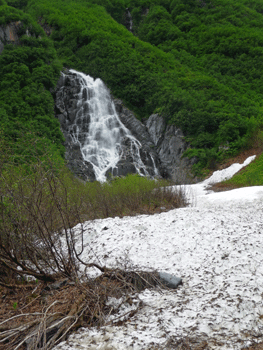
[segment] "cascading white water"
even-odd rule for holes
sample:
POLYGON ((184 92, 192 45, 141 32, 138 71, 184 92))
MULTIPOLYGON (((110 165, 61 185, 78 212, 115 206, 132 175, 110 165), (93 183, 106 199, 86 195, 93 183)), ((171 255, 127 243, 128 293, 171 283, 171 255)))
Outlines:
POLYGON ((153 156, 150 154, 150 155, 153 165, 154 174, 156 177, 159 176, 159 172, 156 166, 153 156))
POLYGON ((78 143, 84 160, 92 164, 96 180, 102 182, 106 181, 106 174, 109 169, 114 169, 121 158, 123 150, 122 144, 125 139, 129 139, 130 143, 130 153, 133 159, 133 163, 138 174, 143 175, 149 175, 141 159, 140 154, 141 144, 121 122, 116 112, 114 104, 106 87, 100 79, 95 80, 91 77, 71 69, 70 72, 75 73, 79 79, 82 87, 78 96, 77 113, 74 124, 71 127, 71 133, 73 142, 78 143))
POLYGON ((131 14, 129 10, 130 9, 126 9, 127 13, 127 17, 129 22, 129 31, 132 32, 133 28, 133 22, 131 14))

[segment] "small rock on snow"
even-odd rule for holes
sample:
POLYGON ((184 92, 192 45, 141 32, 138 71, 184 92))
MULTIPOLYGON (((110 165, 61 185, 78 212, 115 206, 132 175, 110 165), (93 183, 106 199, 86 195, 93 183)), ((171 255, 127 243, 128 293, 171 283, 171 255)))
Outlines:
POLYGON ((182 279, 170 274, 163 272, 159 272, 159 277, 162 283, 166 286, 173 289, 177 288, 181 283, 182 285, 182 279))

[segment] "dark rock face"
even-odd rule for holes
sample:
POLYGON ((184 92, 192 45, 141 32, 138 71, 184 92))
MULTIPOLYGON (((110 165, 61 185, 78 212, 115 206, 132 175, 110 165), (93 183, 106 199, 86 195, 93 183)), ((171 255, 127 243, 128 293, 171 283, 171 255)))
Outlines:
MULTIPOLYGON (((122 101, 118 99, 114 99, 115 108, 121 122, 141 144, 137 151, 137 156, 141 158, 142 163, 136 162, 133 142, 131 138, 125 135, 122 137, 121 156, 115 168, 108 169, 106 176, 124 176, 130 173, 137 173, 148 174, 152 176, 158 175, 165 178, 170 178, 178 184, 192 183, 197 181, 191 174, 191 167, 195 161, 187 158, 182 158, 183 152, 187 149, 188 145, 184 140, 184 136, 181 130, 173 125, 167 125, 162 117, 157 114, 152 115, 146 120, 145 125, 136 118, 134 114, 123 105, 122 101)), ((95 180, 95 176, 93 166, 83 158, 80 144, 89 131, 90 125, 90 119, 89 112, 85 113, 85 118, 80 122, 77 117, 79 100, 81 94, 81 99, 87 100, 88 95, 93 93, 91 89, 82 90, 79 77, 74 73, 65 71, 58 82, 56 92, 56 104, 55 113, 60 122, 65 139, 66 154, 65 154, 68 166, 76 176, 84 180, 95 180), (73 130, 79 124, 82 130, 79 134, 78 143, 74 139, 73 130)))
POLYGON ((71 126, 74 121, 77 110, 74 114, 74 105, 76 109, 77 98, 76 96, 80 91, 80 82, 76 81, 76 77, 72 74, 73 75, 67 74, 68 75, 62 74, 59 80, 56 88, 55 111, 55 115, 59 120, 61 125, 61 129, 64 135, 65 139, 65 157, 68 166, 71 171, 79 178, 85 180, 95 180, 94 173, 91 164, 87 164, 84 160, 80 149, 80 145, 74 142, 72 138, 71 131, 71 126))
POLYGON ((142 147, 140 151, 140 155, 143 162, 146 166, 151 175, 155 175, 154 172, 150 168, 155 166, 160 174, 163 170, 160 165, 160 161, 153 142, 149 133, 146 126, 138 120, 132 112, 123 105, 122 101, 118 99, 114 99, 115 108, 121 121, 125 126, 126 128, 130 130, 133 136, 141 143, 142 147))
POLYGON ((0 26, 0 55, 4 49, 4 46, 7 44, 18 44, 19 42, 19 36, 18 34, 23 25, 21 21, 16 21, 18 22, 12 22, 8 24, 0 26))
POLYGON ((164 172, 163 176, 171 178, 174 181, 179 184, 184 184, 191 183, 199 181, 191 175, 191 167, 196 161, 196 159, 189 160, 187 157, 182 158, 184 151, 188 148, 188 144, 184 140, 184 136, 181 130, 173 125, 167 125, 162 117, 157 114, 152 114, 146 122, 146 126, 149 133, 153 141, 164 172))
MULTIPOLYGON (((90 125, 89 113, 85 113, 85 120, 80 122, 81 131, 77 143, 74 139, 73 131, 78 122, 79 100, 82 92, 81 99, 87 99, 87 94, 92 94, 92 91, 86 89, 82 91, 81 82, 77 75, 71 72, 66 71, 59 80, 56 90, 56 101, 55 114, 60 122, 62 131, 65 137, 65 145, 66 151, 65 156, 69 167, 77 177, 87 180, 95 180, 95 175, 91 163, 85 161, 82 155, 80 143, 85 140, 80 139, 84 134, 88 133, 90 125)), ((161 172, 158 169, 160 163, 152 141, 145 126, 126 108, 125 108, 120 100, 115 101, 117 113, 119 114, 120 120, 124 125, 139 142, 141 144, 139 148, 135 148, 134 141, 129 137, 124 135, 122 139, 121 152, 121 156, 115 168, 109 169, 106 174, 108 177, 111 173, 114 176, 124 176, 130 173, 140 173, 146 175, 155 176, 161 172)))

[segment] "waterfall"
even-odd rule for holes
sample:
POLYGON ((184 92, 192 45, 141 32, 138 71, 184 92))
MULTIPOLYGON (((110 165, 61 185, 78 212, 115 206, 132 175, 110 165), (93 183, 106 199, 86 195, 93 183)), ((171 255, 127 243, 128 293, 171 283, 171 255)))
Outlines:
POLYGON ((128 30, 131 32, 132 32, 133 28, 133 22, 131 14, 129 10, 129 8, 126 9, 127 19, 129 26, 128 30))
POLYGON ((150 156, 153 166, 154 174, 156 177, 159 176, 159 172, 156 166, 153 156, 150 154, 150 156))
MULTIPOLYGON (((106 181, 107 172, 117 170, 117 163, 124 157, 131 156, 133 160, 133 164, 138 174, 143 175, 149 175, 141 159, 140 154, 141 144, 122 123, 117 115, 113 101, 111 99, 109 91, 100 79, 95 80, 91 77, 71 69, 70 72, 76 74, 81 84, 81 88, 76 97, 77 98, 76 115, 74 121, 69 130, 73 143, 78 144, 84 160, 92 165, 96 180, 102 182, 106 181), (124 143, 129 145, 129 155, 124 154, 124 147, 124 143)), ((125 152, 127 154, 127 146, 125 152)))

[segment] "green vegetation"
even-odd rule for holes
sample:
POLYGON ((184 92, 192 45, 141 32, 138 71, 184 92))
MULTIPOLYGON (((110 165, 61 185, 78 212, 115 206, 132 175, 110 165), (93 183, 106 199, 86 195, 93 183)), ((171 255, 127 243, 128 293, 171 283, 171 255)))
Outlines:
MULTIPOLYGON (((60 338, 70 331, 88 323, 98 326, 106 318, 102 311, 107 297, 112 295, 112 285, 119 289, 122 280, 122 290, 131 290, 132 275, 127 283, 120 270, 114 275, 107 268, 91 263, 84 268, 95 267, 105 273, 100 280, 81 286, 79 272, 85 227, 81 223, 91 219, 158 212, 164 206, 166 210, 186 205, 185 194, 170 192, 165 181, 154 181, 134 175, 113 179, 108 183, 82 183, 69 172, 64 163, 63 137, 59 123, 54 117, 54 95, 56 84, 63 66, 79 70, 104 80, 114 96, 120 98, 142 119, 153 113, 161 113, 167 122, 182 128, 191 146, 184 155, 200 159, 193 169, 199 175, 208 167, 213 168, 215 162, 255 145, 256 140, 262 140, 263 118, 263 106, 262 102, 263 84, 261 77, 263 69, 263 1, 257 0, 141 0, 0 0, 0 34, 8 27, 12 39, 8 42, 1 42, 0 70, 0 286, 5 289, 3 301, 8 306, 6 289, 24 291, 29 287, 30 299, 38 286, 25 283, 24 276, 31 275, 39 281, 39 298, 33 308, 43 308, 42 290, 48 282, 68 278, 76 283, 66 306, 54 313, 54 292, 44 308, 43 318, 22 320, 20 307, 14 299, 10 306, 19 317, 13 317, 8 310, 9 334, 3 341, 11 349, 19 348, 31 337, 36 346, 52 349, 60 338), (126 29, 127 7, 132 15, 133 34, 126 29), (113 283, 106 286, 104 277, 109 278, 113 283), (79 232, 72 228, 79 223, 79 232), (46 329, 51 330, 47 339, 46 329), (60 317, 54 321, 56 313, 60 317)), ((263 154, 257 160, 226 183, 236 186, 263 184, 263 154)), ((23 307, 23 314, 33 316, 34 312, 23 307)), ((25 306, 32 305, 26 297, 25 306)))
POLYGON ((263 154, 261 154, 257 159, 250 164, 244 169, 242 169, 239 173, 235 175, 230 179, 221 183, 222 186, 244 187, 247 186, 262 186, 263 184, 263 154))
POLYGON ((97 182, 91 183, 87 183, 83 188, 79 190, 84 196, 83 200, 85 201, 88 210, 85 210, 85 219, 101 218, 130 215, 135 215, 139 213, 152 213, 159 212, 159 208, 163 207, 168 210, 169 209, 181 207, 187 204, 183 193, 172 193, 172 190, 164 186, 170 185, 167 181, 160 181, 152 180, 136 175, 129 175, 125 178, 117 178, 109 183, 104 183, 102 184, 97 182))
POLYGON ((28 0, 7 0, 7 2, 8 6, 12 6, 12 7, 20 9, 24 9, 27 6, 28 0))
POLYGON ((19 34, 19 45, 7 44, 0 57, 0 129, 8 142, 15 149, 19 149, 23 153, 21 146, 25 141, 20 142, 21 136, 26 137, 30 137, 29 132, 34 137, 45 138, 47 142, 53 150, 63 156, 63 145, 62 147, 63 136, 61 132, 59 123, 54 117, 54 102, 51 91, 56 85, 62 65, 58 60, 52 41, 46 37, 42 28, 37 24, 30 17, 19 10, 6 6, 1 6, 0 11, 1 23, 12 23, 16 22, 19 34))
POLYGON ((53 117, 53 101, 51 92, 54 87, 62 65, 82 71, 94 77, 100 77, 107 85, 115 96, 121 98, 137 114, 138 118, 147 118, 152 112, 159 112, 165 117, 166 121, 182 128, 191 146, 186 155, 190 157, 195 156, 199 157, 199 163, 195 165, 194 170, 197 174, 215 161, 237 153, 243 148, 250 147, 251 136, 262 125, 262 100, 263 84, 261 80, 261 73, 263 69, 263 28, 262 13, 263 7, 260 0, 253 1, 215 0, 208 2, 204 0, 151 0, 34 0, 22 1, 10 0, 0 7, 0 23, 8 23, 21 20, 21 46, 6 46, 1 56, 0 66, 1 82, 0 94, 1 108, 1 127, 11 140, 15 139, 14 131, 22 127, 33 131, 45 137, 63 154, 61 144, 62 138, 58 123, 53 117), (126 7, 132 15, 134 35, 124 27, 126 19, 126 7), (42 28, 48 28, 51 34, 48 39, 42 28), (30 30, 31 36, 26 35, 26 30, 30 30))
MULTIPOLYGON (((20 216, 24 223, 30 221, 29 213, 36 204, 39 210, 48 211, 53 207, 52 200, 54 194, 56 199, 61 198, 60 207, 70 212, 74 209, 77 213, 70 223, 70 227, 87 220, 100 218, 130 215, 141 213, 153 213, 161 207, 168 209, 186 206, 186 201, 181 191, 176 192, 170 188, 166 188, 170 183, 166 180, 153 180, 137 175, 130 175, 124 178, 113 178, 109 183, 89 182, 85 183, 75 178, 70 172, 61 159, 56 157, 45 138, 33 139, 29 137, 17 143, 24 152, 19 149, 10 148, 3 138, 0 138, 0 183, 0 209, 4 210, 5 214, 0 215, 0 227, 4 215, 10 218, 14 215, 20 216), (31 200, 32 204, 28 205, 31 200)), ((58 231, 63 223, 58 223, 60 213, 53 210, 53 218, 52 225, 57 224, 49 231, 58 231)), ((11 220, 14 224, 16 220, 11 220)))
POLYGON ((1 322, 6 323, 9 334, 1 339, 4 348, 12 350, 20 349, 29 339, 36 348, 50 350, 67 335, 82 326, 102 326, 112 311, 107 305, 107 300, 114 295, 127 298, 136 292, 155 285, 158 281, 156 273, 136 271, 109 268, 103 265, 103 259, 99 259, 93 249, 92 242, 88 243, 86 239, 92 232, 83 222, 88 219, 120 215, 154 212, 161 205, 165 205, 167 209, 184 205, 186 200, 181 193, 175 193, 172 189, 162 188, 167 183, 154 181, 134 175, 123 179, 115 179, 110 184, 90 183, 80 183, 63 164, 60 168, 47 154, 44 160, 36 159, 28 162, 27 167, 20 165, 12 166, 12 152, 7 159, 3 159, 3 148, 0 148, 0 198, 0 262, 1 322), (103 274, 95 279, 91 278, 90 270, 95 268, 103 274), (41 314, 34 311, 41 308, 45 311, 41 314), (35 283, 34 279, 40 282, 35 283))
MULTIPOLYGON (((40 0, 35 2, 31 1, 28 6, 29 12, 36 18, 41 18, 42 24, 47 23, 53 28, 52 37, 59 56, 64 64, 103 79, 115 95, 121 98, 141 117, 146 117, 156 111, 162 113, 168 122, 182 127, 194 150, 187 155, 198 155, 200 161, 196 168, 197 172, 209 164, 211 157, 218 159, 234 153, 247 145, 251 129, 255 128, 262 114, 261 95, 261 83, 254 81, 261 76, 251 71, 257 69, 260 73, 261 61, 259 58, 256 68, 250 67, 245 71, 239 61, 245 59, 241 49, 237 60, 237 52, 227 53, 228 49, 234 51, 233 41, 244 32, 243 27, 234 37, 233 31, 227 29, 230 25, 221 12, 214 14, 219 21, 214 25, 198 19, 202 12, 205 19, 212 10, 208 6, 200 7, 198 1, 181 4, 177 1, 156 1, 152 2, 142 1, 130 1, 125 4, 129 7, 134 18, 136 37, 115 21, 107 12, 107 7, 97 6, 102 4, 95 1, 62 1, 40 0), (184 23, 188 17, 180 14, 191 12, 192 29, 184 23), (220 50, 212 46, 215 39, 220 50), (206 68, 211 65, 209 60, 213 60, 213 69, 206 68), (227 152, 221 147, 227 144, 229 148, 227 152), (239 67, 236 74, 228 73, 235 71, 234 67, 239 67), (239 82, 243 79, 243 85, 239 82)), ((249 22, 252 28, 255 18, 259 19, 254 9, 255 14, 249 22)), ((262 40, 258 37, 253 43, 260 46, 262 40)), ((258 36, 260 35, 260 23, 259 30, 255 29, 258 36)), ((246 32, 250 36, 250 26, 246 32)), ((123 23, 124 16, 118 21, 123 23)), ((111 1, 113 7, 117 4, 111 1)), ((119 8, 125 9, 119 3, 119 8)), ((251 62, 249 56, 246 62, 251 62)))
MULTIPOLYGON (((74 226, 87 220, 112 216, 135 215, 139 213, 153 213, 160 210, 161 205, 168 209, 186 206, 186 201, 183 192, 165 187, 168 182, 151 180, 135 175, 131 175, 122 179, 114 179, 109 183, 82 183, 72 175, 63 163, 59 165, 49 152, 45 156, 37 157, 23 158, 23 163, 14 165, 13 161, 16 154, 3 143, 0 143, 0 150, 0 287, 17 283, 17 276, 29 275, 46 282, 51 282, 59 278, 76 276, 79 256, 73 248, 76 241, 75 237, 77 233, 74 226), (66 240, 65 245, 59 243, 61 237, 66 240)), ((31 150, 35 144, 28 144, 28 153, 32 153, 31 150)))

